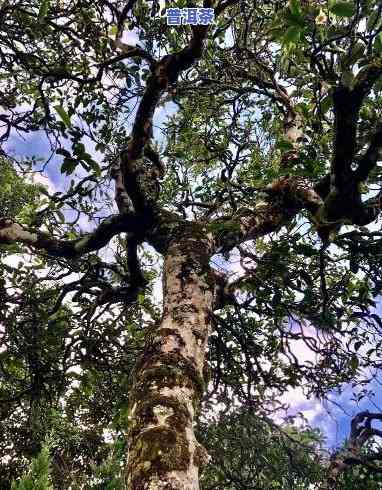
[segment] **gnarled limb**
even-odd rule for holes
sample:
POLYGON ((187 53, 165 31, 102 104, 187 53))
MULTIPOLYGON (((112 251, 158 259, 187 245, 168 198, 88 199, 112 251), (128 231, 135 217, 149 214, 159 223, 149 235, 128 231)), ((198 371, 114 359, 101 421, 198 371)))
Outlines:
POLYGON ((350 436, 344 448, 338 452, 332 457, 328 470, 328 476, 322 487, 322 490, 333 490, 337 488, 337 483, 340 476, 351 467, 357 465, 366 465, 370 471, 382 472, 382 467, 378 466, 373 466, 373 462, 378 461, 382 459, 382 454, 378 451, 368 455, 362 454, 362 449, 369 440, 374 437, 382 437, 382 431, 372 426, 373 421, 382 421, 382 413, 371 413, 367 411, 358 414, 352 419, 351 424, 350 436))
POLYGON ((382 124, 380 124, 372 136, 369 146, 366 151, 360 159, 358 164, 358 168, 354 172, 354 177, 357 182, 361 182, 366 180, 373 169, 382 155, 382 124))
POLYGON ((108 244, 111 238, 123 232, 137 232, 141 230, 142 220, 137 218, 135 214, 127 214, 125 215, 115 215, 106 219, 92 232, 81 236, 76 239, 70 240, 65 240, 50 236, 48 233, 36 229, 24 227, 11 219, 4 218, 0 218, 0 244, 4 244, 21 243, 31 247, 36 250, 44 250, 49 256, 71 258, 79 257, 93 251, 101 249, 108 244))
POLYGON ((264 189, 263 200, 259 200, 253 209, 241 209, 231 218, 221 218, 214 221, 211 228, 217 227, 218 231, 213 230, 216 247, 219 251, 227 251, 245 241, 255 239, 271 232, 276 231, 295 217, 297 213, 303 209, 309 210, 313 218, 324 202, 311 182, 304 178, 291 176, 279 179, 264 189))
POLYGON ((357 136, 359 112, 366 96, 370 93, 375 83, 380 77, 382 72, 380 60, 362 69, 355 79, 352 85, 341 83, 333 89, 334 113, 334 130, 333 153, 330 174, 330 190, 321 213, 322 220, 330 222, 343 221, 348 218, 355 224, 363 224, 367 219, 364 215, 358 184, 360 180, 365 180, 373 167, 378 157, 376 153, 380 137, 377 132, 369 149, 366 153, 356 172, 352 171, 352 166, 357 148, 357 136), (356 211, 352 216, 348 214, 354 207, 356 211))
POLYGON ((129 141, 126 148, 121 152, 120 163, 125 188, 137 212, 141 213, 151 209, 157 195, 144 186, 142 176, 149 173, 149 180, 154 183, 161 177, 162 169, 154 164, 150 172, 144 169, 139 160, 143 155, 145 147, 151 162, 153 151, 149 145, 152 137, 152 123, 154 112, 162 95, 166 91, 170 84, 175 83, 180 73, 191 66, 202 54, 205 39, 209 26, 193 26, 193 34, 189 45, 179 52, 165 57, 155 64, 147 81, 145 92, 140 102, 129 141))

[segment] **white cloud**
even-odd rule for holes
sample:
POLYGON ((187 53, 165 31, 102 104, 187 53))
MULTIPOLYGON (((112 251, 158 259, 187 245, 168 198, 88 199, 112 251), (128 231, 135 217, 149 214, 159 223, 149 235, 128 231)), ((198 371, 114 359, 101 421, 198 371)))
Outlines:
POLYGON ((44 185, 47 189, 50 194, 57 192, 57 188, 53 182, 48 176, 44 175, 43 176, 40 172, 36 172, 32 174, 31 179, 33 183, 40 184, 44 185))

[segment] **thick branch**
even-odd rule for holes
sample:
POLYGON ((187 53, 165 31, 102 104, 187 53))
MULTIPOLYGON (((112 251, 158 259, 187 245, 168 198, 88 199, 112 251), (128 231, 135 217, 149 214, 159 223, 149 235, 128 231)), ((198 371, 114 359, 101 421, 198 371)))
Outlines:
POLYGON ((366 180, 373 169, 382 155, 382 123, 377 129, 372 138, 369 147, 361 158, 357 169, 354 174, 355 180, 359 182, 366 180))
POLYGON ((336 189, 342 189, 347 186, 350 181, 352 181, 351 166, 356 150, 356 139, 358 115, 362 100, 355 97, 353 92, 348 87, 340 86, 335 89, 333 94, 335 119, 334 122, 334 152, 331 167, 331 185, 336 189))
POLYGON ((61 240, 37 229, 30 229, 19 224, 8 218, 0 218, 0 244, 22 243, 37 250, 43 250, 51 256, 69 258, 79 257, 93 251, 98 250, 107 245, 112 237, 117 235, 122 232, 139 232, 142 222, 133 214, 113 216, 104 220, 93 232, 82 236, 74 240, 61 240))
MULTIPOLYGON (((352 466, 357 465, 364 465, 371 469, 369 462, 379 460, 381 456, 379 452, 366 456, 362 454, 362 449, 368 440, 374 437, 382 437, 382 431, 371 426, 373 421, 382 421, 382 413, 371 413, 367 411, 358 414, 352 419, 349 439, 344 449, 337 453, 332 459, 328 469, 328 477, 321 490, 337 489, 337 483, 339 476, 352 466)), ((381 468, 376 468, 374 469, 381 472, 381 468)))
POLYGON ((216 246, 219 251, 228 251, 234 247, 248 240, 255 239, 271 232, 277 231, 285 224, 289 222, 297 213, 303 209, 308 210, 312 216, 316 215, 323 203, 323 200, 314 188, 313 184, 304 178, 298 177, 284 177, 279 179, 265 189, 264 195, 264 199, 258 202, 253 210, 249 209, 239 209, 237 213, 231 218, 221 218, 217 220, 212 224, 212 228, 218 228, 214 233, 216 246))
MULTIPOLYGON (((176 82, 180 73, 191 66, 196 60, 200 58, 203 50, 204 40, 208 30, 208 26, 194 26, 192 38, 189 45, 179 52, 162 58, 155 66, 148 80, 145 92, 140 103, 134 123, 130 139, 126 149, 121 152, 121 168, 123 175, 125 188, 131 199, 136 211, 143 212, 151 208, 152 204, 149 194, 142 184, 142 173, 144 173, 142 166, 138 165, 137 160, 142 157, 144 149, 149 144, 152 137, 152 128, 154 111, 158 104, 161 96, 170 85, 176 82)), ((154 167, 154 173, 149 177, 154 181, 160 177, 162 169, 154 167)))
POLYGON ((334 111, 334 145, 333 157, 331 165, 330 192, 326 200, 323 212, 324 219, 328 221, 340 221, 349 218, 349 211, 355 207, 357 216, 354 223, 361 224, 368 218, 363 215, 362 203, 357 183, 361 180, 365 180, 376 162, 379 136, 377 136, 377 146, 372 144, 356 174, 351 170, 357 148, 357 135, 359 111, 365 99, 380 76, 382 72, 380 60, 360 71, 352 85, 342 83, 333 90, 334 111))
POLYGON ((370 92, 374 84, 382 74, 382 68, 379 62, 368 66, 363 70, 359 74, 356 78, 353 88, 343 85, 341 85, 335 89, 333 94, 335 121, 334 128, 335 132, 334 143, 334 154, 331 173, 333 178, 332 184, 339 188, 347 183, 351 173, 351 164, 353 160, 356 149, 357 124, 360 108, 365 98, 370 92))

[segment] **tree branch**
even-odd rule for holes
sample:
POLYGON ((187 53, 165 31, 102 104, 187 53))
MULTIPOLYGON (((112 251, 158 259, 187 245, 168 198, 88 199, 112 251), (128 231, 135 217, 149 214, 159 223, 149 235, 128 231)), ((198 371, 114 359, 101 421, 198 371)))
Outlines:
POLYGON ((69 258, 74 258, 82 256, 90 252, 100 249, 108 244, 111 238, 122 232, 138 233, 142 228, 142 218, 138 219, 135 214, 127 214, 123 215, 116 215, 106 219, 91 233, 83 235, 76 239, 72 240, 61 240, 39 230, 27 228, 8 218, 0 218, 0 244, 22 243, 37 250, 43 250, 51 256, 69 258))
POLYGON ((312 218, 316 215, 323 203, 322 199, 315 189, 313 184, 307 179, 300 177, 282 177, 264 189, 263 200, 259 200, 253 210, 242 208, 231 218, 219 218, 212 223, 212 227, 217 229, 214 233, 215 244, 218 251, 226 252, 245 241, 255 239, 271 232, 276 231, 291 220, 302 209, 308 210, 311 214, 312 218))
POLYGON ((361 182, 366 180, 373 169, 382 155, 382 124, 379 125, 372 138, 370 144, 368 148, 360 160, 357 168, 354 173, 354 177, 357 182, 361 182))
POLYGON ((342 83, 333 90, 334 112, 334 148, 330 175, 330 192, 327 197, 322 215, 324 220, 334 222, 346 219, 353 208, 357 211, 353 213, 356 224, 362 224, 365 219, 359 190, 357 185, 360 180, 365 180, 374 164, 375 146, 372 145, 371 151, 366 153, 362 172, 358 167, 358 179, 352 170, 352 166, 357 148, 357 131, 359 112, 365 98, 370 92, 374 84, 382 74, 382 67, 379 59, 373 64, 369 65, 359 73, 351 85, 342 83))
MULTIPOLYGON (((154 67, 147 81, 146 89, 139 105, 128 145, 121 153, 120 159, 125 188, 133 204, 136 211, 140 213, 150 210, 156 197, 142 184, 142 173, 149 173, 136 161, 143 156, 144 148, 151 142, 152 134, 153 115, 161 96, 170 85, 176 82, 180 73, 191 66, 197 60, 201 57, 205 38, 208 31, 208 26, 199 26, 192 26, 192 37, 189 45, 179 52, 162 58, 154 67)), ((148 180, 157 181, 161 176, 162 169, 154 166, 148 180)))
POLYGON ((362 455, 362 449, 367 441, 374 437, 382 437, 382 431, 371 426, 374 420, 382 421, 382 413, 372 413, 365 411, 356 415, 351 422, 351 426, 350 435, 345 447, 332 457, 328 470, 328 475, 327 479, 324 483, 322 490, 328 490, 337 488, 337 483, 339 476, 352 466, 357 465, 365 465, 371 470, 381 471, 381 468, 373 467, 369 466, 370 461, 378 460, 381 456, 380 452, 369 455, 362 455))

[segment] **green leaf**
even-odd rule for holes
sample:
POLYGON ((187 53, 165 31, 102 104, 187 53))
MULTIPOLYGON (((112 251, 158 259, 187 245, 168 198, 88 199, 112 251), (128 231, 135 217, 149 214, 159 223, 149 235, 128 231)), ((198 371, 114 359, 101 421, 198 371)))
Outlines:
POLYGON ((42 0, 40 6, 37 19, 40 24, 43 21, 47 14, 50 6, 50 0, 42 0))
POLYGON ((58 210, 57 209, 56 214, 58 218, 61 223, 65 223, 65 217, 63 213, 61 212, 63 211, 58 210))
POLYGON ((341 81, 343 85, 349 88, 352 88, 354 81, 355 80, 354 75, 350 70, 347 70, 343 72, 341 77, 341 81))
POLYGON ((350 366, 352 370, 356 371, 358 369, 359 365, 359 361, 357 356, 355 355, 353 355, 350 361, 350 366))
POLYGON ((295 15, 300 16, 301 14, 300 4, 298 0, 290 0, 289 5, 290 11, 295 15))
POLYGON ((375 50, 377 53, 381 53, 382 51, 382 33, 379 33, 375 38, 373 46, 375 50))
POLYGON ((81 142, 76 142, 73 146, 73 150, 76 156, 80 157, 78 158, 83 158, 83 156, 86 152, 86 150, 84 144, 81 142))
POLYGON ((116 25, 114 25, 109 28, 109 35, 114 37, 115 36, 117 35, 118 31, 118 29, 116 25))
POLYGON ((370 15, 367 20, 367 29, 368 31, 376 29, 380 28, 379 27, 381 22, 379 18, 379 12, 378 10, 374 10, 370 15))
POLYGON ((277 143, 276 146, 278 149, 284 152, 285 151, 289 151, 293 149, 294 148, 293 144, 289 141, 284 139, 280 139, 277 143))
POLYGON ((301 28, 298 26, 290 26, 287 30, 284 36, 283 40, 285 44, 295 44, 300 40, 301 32, 301 28))
POLYGON ((304 255, 310 257, 315 256, 319 253, 318 252, 315 248, 308 244, 302 243, 296 245, 296 252, 304 255))
POLYGON ((75 160, 71 158, 65 158, 63 163, 61 167, 61 173, 65 173, 68 175, 72 174, 74 171, 76 167, 78 162, 75 160))
POLYGON ((340 2, 335 2, 329 9, 332 13, 338 17, 351 17, 354 15, 355 11, 355 6, 353 2, 349 2, 339 1, 340 2))
POLYGON ((363 342, 361 341, 357 341, 356 343, 355 341, 354 348, 357 352, 361 347, 363 344, 363 342))
POLYGON ((63 122, 64 122, 65 126, 69 128, 71 126, 71 122, 70 117, 63 107, 59 105, 55 105, 54 108, 60 117, 63 122))
POLYGON ((324 114, 330 110, 333 106, 333 99, 332 95, 327 95, 321 102, 321 112, 324 114))
POLYGON ((90 154, 86 153, 84 153, 81 158, 82 158, 81 165, 88 171, 93 170, 98 177, 101 173, 101 169, 98 163, 92 158, 90 154))
POLYGON ((63 148, 60 148, 56 150, 56 154, 59 155, 61 155, 67 158, 71 158, 71 153, 67 150, 63 148))
POLYGON ((288 11, 285 16, 285 19, 288 26, 293 26, 303 28, 305 27, 305 22, 304 17, 303 17, 301 12, 297 13, 298 14, 291 12, 293 11, 288 11))
POLYGON ((46 444, 41 450, 37 457, 32 460, 30 471, 24 474, 19 482, 13 481, 11 486, 12 490, 53 490, 53 487, 51 483, 51 460, 49 448, 46 444))

